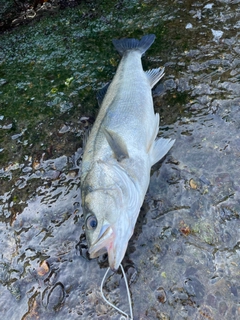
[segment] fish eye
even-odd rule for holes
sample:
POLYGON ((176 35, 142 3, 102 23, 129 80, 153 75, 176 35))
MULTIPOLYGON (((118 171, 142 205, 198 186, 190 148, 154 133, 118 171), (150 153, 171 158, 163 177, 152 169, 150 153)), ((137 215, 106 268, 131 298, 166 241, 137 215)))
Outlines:
POLYGON ((92 230, 96 228, 98 223, 98 222, 95 216, 94 215, 90 215, 86 220, 86 225, 87 229, 92 230))

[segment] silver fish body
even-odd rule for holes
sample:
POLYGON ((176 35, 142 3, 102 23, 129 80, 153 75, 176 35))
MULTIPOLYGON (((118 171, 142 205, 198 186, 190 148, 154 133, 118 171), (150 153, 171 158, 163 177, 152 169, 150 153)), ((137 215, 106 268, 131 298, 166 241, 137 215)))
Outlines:
POLYGON ((142 67, 141 56, 151 45, 155 39, 155 35, 146 35, 139 41, 135 39, 128 39, 114 40, 113 42, 117 50, 123 55, 116 73, 101 102, 99 113, 87 141, 82 161, 82 173, 81 182, 82 204, 85 220, 85 230, 89 249, 90 257, 94 258, 107 252, 109 264, 112 270, 117 270, 125 254, 129 240, 133 233, 135 224, 149 184, 151 166, 160 160, 172 146, 175 140, 165 139, 156 139, 159 129, 159 115, 154 113, 151 89, 161 78, 164 70, 159 68, 144 72, 142 67))

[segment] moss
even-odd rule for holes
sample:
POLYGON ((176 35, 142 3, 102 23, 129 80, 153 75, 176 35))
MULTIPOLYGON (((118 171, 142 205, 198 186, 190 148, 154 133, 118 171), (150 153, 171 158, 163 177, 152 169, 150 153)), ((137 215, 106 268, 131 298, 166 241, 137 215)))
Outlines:
MULTIPOLYGON (((162 44, 162 37, 165 32, 164 25, 160 18, 160 9, 153 2, 143 3, 139 1, 121 1, 114 3, 107 1, 97 1, 94 3, 86 2, 73 9, 68 9, 53 16, 49 16, 32 25, 21 26, 9 33, 3 34, 1 38, 3 50, 0 55, 1 77, 0 87, 1 95, 1 116, 4 116, 3 124, 12 123, 11 130, 0 132, 0 138, 6 145, 5 149, 0 155, 1 162, 5 162, 6 158, 13 158, 16 152, 22 153, 27 152, 30 145, 44 150, 43 141, 45 146, 50 144, 51 133, 54 129, 54 123, 64 115, 64 121, 70 120, 73 115, 79 116, 84 115, 96 115, 98 108, 95 96, 98 89, 113 77, 120 57, 113 47, 111 42, 113 38, 124 37, 139 37, 147 33, 155 33, 158 40, 150 50, 160 53, 162 44), (12 143, 11 136, 21 132, 27 130, 24 134, 25 146, 12 143), (148 19, 150 13, 152 18, 148 19)), ((144 58, 144 66, 147 68, 156 66, 149 60, 144 58)))
POLYGON ((200 238, 200 240, 210 245, 216 245, 218 242, 218 238, 214 229, 214 225, 209 224, 208 222, 200 221, 199 220, 192 228, 192 232, 195 233, 196 236, 200 238))

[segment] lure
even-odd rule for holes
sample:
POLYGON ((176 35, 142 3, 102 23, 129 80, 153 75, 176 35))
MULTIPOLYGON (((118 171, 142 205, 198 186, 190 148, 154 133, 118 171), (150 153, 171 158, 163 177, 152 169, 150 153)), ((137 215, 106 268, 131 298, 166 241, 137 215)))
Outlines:
MULTIPOLYGON (((121 270, 124 277, 124 279, 126 287, 128 299, 129 304, 130 316, 126 313, 110 302, 105 296, 103 292, 103 288, 105 280, 110 269, 110 267, 109 266, 103 278, 101 283, 101 287, 100 288, 102 297, 107 304, 108 304, 113 308, 126 317, 126 319, 133 320, 133 315, 131 299, 129 288, 125 272, 124 271, 122 264, 120 264, 121 270)), ((121 318, 122 320, 122 317, 121 318)))

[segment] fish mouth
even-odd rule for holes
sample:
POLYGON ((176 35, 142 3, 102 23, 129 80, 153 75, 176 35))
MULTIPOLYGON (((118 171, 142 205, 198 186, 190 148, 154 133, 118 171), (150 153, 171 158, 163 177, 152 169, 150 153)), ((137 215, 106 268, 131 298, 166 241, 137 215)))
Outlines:
POLYGON ((89 252, 90 256, 91 259, 96 258, 105 253, 108 253, 108 260, 110 269, 115 272, 117 270, 118 270, 120 264, 125 254, 128 242, 124 239, 122 237, 118 238, 118 241, 116 242, 117 235, 115 226, 108 224, 110 223, 105 223, 102 227, 96 240, 89 248, 89 252))
POLYGON ((101 230, 100 231, 98 239, 93 243, 89 249, 90 258, 95 258, 103 254, 108 252, 108 248, 110 247, 112 240, 113 231, 112 227, 108 225, 109 226, 103 226, 101 230))

